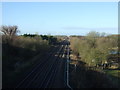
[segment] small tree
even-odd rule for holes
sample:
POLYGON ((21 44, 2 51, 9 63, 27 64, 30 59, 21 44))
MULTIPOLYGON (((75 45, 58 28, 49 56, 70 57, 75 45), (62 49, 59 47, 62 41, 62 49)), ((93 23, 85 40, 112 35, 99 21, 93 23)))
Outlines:
POLYGON ((19 31, 17 26, 2 26, 0 31, 3 33, 5 40, 6 38, 7 43, 12 42, 12 41, 19 31))
POLYGON ((95 48, 96 46, 96 39, 100 37, 100 33, 95 31, 92 31, 88 33, 86 38, 88 43, 91 47, 91 48, 95 48))

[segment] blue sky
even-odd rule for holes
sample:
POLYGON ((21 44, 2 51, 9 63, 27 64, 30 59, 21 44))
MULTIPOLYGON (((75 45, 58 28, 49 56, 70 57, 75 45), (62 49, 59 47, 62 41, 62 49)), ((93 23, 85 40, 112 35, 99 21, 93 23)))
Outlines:
POLYGON ((117 34, 118 32, 118 3, 116 2, 6 2, 2 3, 2 24, 5 25, 17 25, 19 29, 22 32, 19 34, 30 33, 34 33, 38 32, 39 34, 43 34, 62 35, 84 35, 93 30, 96 31, 101 32, 105 32, 111 34, 117 34))

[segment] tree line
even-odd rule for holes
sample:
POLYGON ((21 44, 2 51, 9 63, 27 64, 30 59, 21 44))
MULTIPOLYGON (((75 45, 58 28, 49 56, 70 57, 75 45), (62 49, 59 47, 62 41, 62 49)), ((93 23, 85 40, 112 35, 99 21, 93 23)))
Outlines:
MULTIPOLYGON (((112 55, 111 52, 113 51, 118 52, 118 35, 108 35, 105 33, 101 33, 94 31, 89 32, 86 36, 80 36, 82 37, 76 36, 71 36, 70 38, 71 48, 74 54, 81 58, 80 60, 84 61, 85 62, 90 66, 96 66, 96 67, 101 65, 105 65, 112 61, 111 58, 108 58, 112 55)), ((118 63, 118 60, 115 61, 118 63)))
POLYGON ((53 44, 53 45, 58 43, 56 42, 58 42, 56 37, 55 36, 47 35, 43 35, 31 34, 24 34, 20 36, 29 37, 34 37, 38 36, 39 37, 43 39, 41 40, 46 40, 50 43, 48 44, 53 44))

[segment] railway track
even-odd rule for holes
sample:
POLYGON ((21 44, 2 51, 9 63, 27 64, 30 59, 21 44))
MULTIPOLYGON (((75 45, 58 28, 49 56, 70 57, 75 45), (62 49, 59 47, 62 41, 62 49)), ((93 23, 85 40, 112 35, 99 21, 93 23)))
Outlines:
POLYGON ((48 62, 46 61, 50 59, 49 58, 55 54, 55 50, 57 50, 55 48, 50 51, 54 53, 50 53, 48 57, 44 59, 47 59, 42 61, 41 61, 37 64, 34 65, 32 70, 28 73, 27 73, 25 78, 15 87, 17 88, 24 88, 24 85, 26 85, 30 79, 34 77, 34 75, 38 72, 39 68, 41 68, 44 64, 44 63, 48 62))
MULTIPOLYGON (((56 58, 56 62, 53 67, 53 69, 51 69, 51 73, 52 72, 50 76, 51 77, 47 77, 49 78, 47 82, 46 80, 47 83, 45 83, 45 88, 53 88, 53 84, 55 80, 55 77, 57 73, 57 71, 58 69, 59 71, 58 66, 62 63, 61 58, 64 58, 65 52, 65 50, 63 50, 59 56, 59 57, 56 58)), ((64 49, 66 49, 67 46, 65 45, 64 49)))
MULTIPOLYGON (((42 67, 42 70, 38 72, 40 73, 39 76, 36 79, 33 80, 34 82, 31 83, 29 86, 30 88, 44 88, 44 86, 42 84, 44 84, 44 80, 49 73, 49 71, 51 73, 50 70, 51 68, 53 69, 52 67, 55 63, 56 62, 56 59, 55 59, 56 57, 51 57, 52 59, 51 59, 47 63, 45 63, 44 67, 42 67), (53 60, 52 60, 53 59, 53 60), (40 72, 41 72, 41 73, 40 72), (39 82, 39 83, 38 83, 39 82), (41 86, 41 87, 40 87, 41 86)), ((60 52, 60 50, 64 47, 61 47, 57 53, 60 52)), ((47 83, 45 82, 45 83, 47 83)), ((28 87, 27 88, 28 88, 28 87)))
POLYGON ((17 85, 15 89, 20 88, 54 88, 54 86, 52 84, 54 83, 56 74, 58 73, 56 72, 60 69, 58 69, 59 65, 63 63, 61 60, 62 58, 66 56, 65 52, 66 54, 65 48, 66 50, 67 46, 66 44, 62 44, 64 45, 60 45, 56 48, 58 49, 53 49, 52 53, 45 59, 47 60, 44 60, 38 64, 37 64, 35 68, 33 68, 31 72, 17 85))

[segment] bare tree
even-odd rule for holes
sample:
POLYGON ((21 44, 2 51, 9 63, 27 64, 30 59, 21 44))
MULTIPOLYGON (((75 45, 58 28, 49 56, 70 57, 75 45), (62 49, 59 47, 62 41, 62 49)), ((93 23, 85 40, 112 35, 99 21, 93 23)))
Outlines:
POLYGON ((17 26, 2 26, 0 30, 3 34, 9 43, 10 40, 10 42, 14 39, 14 35, 15 37, 19 31, 17 26))
POLYGON ((1 30, 5 35, 12 36, 16 35, 19 31, 17 26, 2 26, 1 30))

